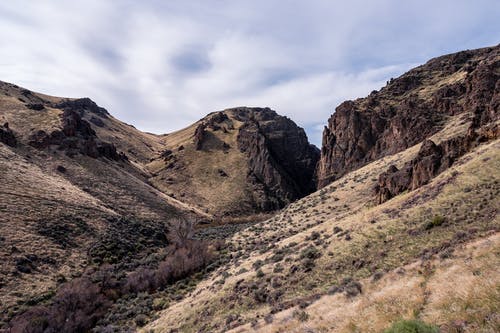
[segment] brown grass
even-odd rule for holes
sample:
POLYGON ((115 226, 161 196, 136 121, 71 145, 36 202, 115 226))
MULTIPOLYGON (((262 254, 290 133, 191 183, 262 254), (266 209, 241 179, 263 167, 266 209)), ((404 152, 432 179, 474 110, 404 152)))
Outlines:
MULTIPOLYGON (((429 184, 416 191, 401 195, 380 206, 374 206, 372 190, 377 175, 392 163, 401 164, 410 159, 418 150, 418 146, 396 155, 387 157, 349 174, 322 190, 292 204, 270 220, 254 225, 234 235, 232 247, 242 249, 229 265, 224 266, 209 279, 201 283, 193 295, 165 310, 159 320, 147 327, 163 332, 175 327, 185 332, 195 331, 201 327, 215 331, 228 330, 224 319, 230 314, 239 314, 242 319, 238 327, 256 320, 260 323, 271 310, 270 304, 256 304, 252 299, 233 292, 235 284, 240 280, 269 288, 269 279, 279 276, 283 281, 281 303, 292 302, 292 308, 283 312, 285 322, 278 325, 285 332, 298 323, 290 319, 294 309, 293 304, 316 294, 325 294, 329 287, 340 282, 345 276, 367 282, 376 271, 396 271, 398 267, 410 265, 420 258, 434 258, 455 248, 468 239, 477 239, 498 228, 498 202, 492 200, 498 193, 500 158, 499 150, 500 143, 496 141, 480 147, 464 157, 451 169, 440 175, 429 184), (289 274, 292 265, 301 265, 300 253, 305 247, 313 245, 323 253, 311 271, 289 274), (274 273, 276 264, 269 260, 277 248, 283 249, 296 242, 296 244, 280 263, 283 269, 281 273, 274 273), (448 223, 426 231, 425 226, 437 214, 445 216, 448 223), (257 277, 252 264, 261 259, 264 278, 257 277), (350 241, 333 233, 334 226, 340 227, 350 235, 350 241), (316 245, 310 237, 313 231, 318 233, 322 242, 316 245), (220 286, 220 274, 225 271, 231 274, 220 286), (207 313, 203 321, 194 320, 200 312, 207 313)), ((361 312, 375 328, 383 328, 398 317, 409 317, 424 313, 420 306, 428 296, 414 291, 410 300, 402 289, 407 284, 417 289, 424 280, 420 275, 406 275, 401 285, 388 283, 383 292, 375 293, 384 285, 377 285, 373 290, 373 299, 364 305, 360 303, 352 309, 364 308, 361 312), (382 309, 384 315, 370 315, 382 309)), ((355 325, 364 325, 359 316, 345 322, 344 331, 358 331, 355 325)), ((310 312, 312 318, 296 327, 303 328, 322 320, 310 312)), ((327 321, 323 328, 314 326, 319 332, 331 329, 327 321)), ((342 300, 344 296, 340 294, 331 297, 342 300)), ((278 312, 274 317, 279 318, 282 314, 278 312)), ((495 284, 499 276, 494 275, 495 284)), ((320 309, 318 315, 327 310, 320 309)), ((345 311, 338 311, 339 317, 345 311)))

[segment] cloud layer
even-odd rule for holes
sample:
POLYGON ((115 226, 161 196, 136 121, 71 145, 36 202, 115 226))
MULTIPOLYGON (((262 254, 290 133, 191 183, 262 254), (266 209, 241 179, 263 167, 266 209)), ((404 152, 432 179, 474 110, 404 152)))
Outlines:
POLYGON ((398 75, 431 57, 460 50, 497 44, 500 33, 500 3, 494 0, 460 1, 399 1, 395 0, 365 1, 257 1, 155 1, 96 1, 7 1, 0 3, 0 80, 12 82, 34 90, 54 95, 76 97, 89 96, 117 117, 147 131, 163 133, 179 129, 213 111, 235 106, 268 106, 291 118, 306 129, 311 140, 318 145, 321 139, 321 129, 336 106, 345 99, 361 97, 385 84, 387 79, 398 75))

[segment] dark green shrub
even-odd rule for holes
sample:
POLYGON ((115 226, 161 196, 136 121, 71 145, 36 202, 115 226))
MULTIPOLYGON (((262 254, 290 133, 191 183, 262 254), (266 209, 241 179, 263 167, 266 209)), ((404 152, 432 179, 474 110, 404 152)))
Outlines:
POLYGON ((384 330, 384 333, 438 333, 439 329, 436 326, 430 325, 420 320, 401 320, 392 324, 390 328, 384 330))
POLYGON ((134 320, 136 325, 140 327, 142 327, 147 323, 148 319, 144 314, 138 314, 140 315, 136 316, 134 320))

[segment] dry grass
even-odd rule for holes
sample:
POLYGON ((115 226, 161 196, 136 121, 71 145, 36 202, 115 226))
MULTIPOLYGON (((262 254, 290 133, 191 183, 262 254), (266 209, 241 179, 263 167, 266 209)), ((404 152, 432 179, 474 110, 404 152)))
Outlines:
MULTIPOLYGON (((232 239, 234 260, 201 284, 192 295, 165 310, 159 320, 147 327, 163 333, 175 327, 186 333, 202 328, 214 331, 226 331, 232 324, 225 324, 228 314, 239 315, 240 321, 233 324, 239 328, 252 321, 263 322, 262 318, 270 312, 272 304, 256 304, 253 299, 234 291, 239 280, 273 291, 270 287, 270 278, 277 277, 283 280, 281 303, 298 302, 315 294, 324 295, 328 289, 346 277, 364 281, 377 271, 394 271, 399 267, 411 264, 420 258, 433 258, 462 244, 464 240, 483 237, 491 230, 498 230, 498 202, 492 199, 499 195, 500 142, 496 141, 480 147, 464 157, 451 169, 435 178, 431 183, 418 190, 399 196, 382 205, 374 206, 372 190, 377 175, 393 163, 400 164, 412 158, 418 150, 418 145, 406 151, 377 161, 345 176, 324 189, 290 205, 274 218, 252 226, 234 235, 232 239), (302 272, 300 254, 305 247, 313 245, 322 253, 311 271, 302 272), (280 263, 282 272, 274 272, 277 265, 271 259, 277 249, 284 249, 295 244, 280 263), (447 217, 448 222, 436 229, 426 230, 426 224, 437 214, 447 217), (350 241, 333 233, 334 226, 340 227, 350 235, 350 241), (253 265, 261 260, 264 277, 258 278, 253 265), (320 244, 310 237, 314 231, 319 234, 320 244), (289 273, 293 265, 299 265, 299 270, 293 274, 289 273), (203 320, 195 320, 204 312, 203 320), (221 279, 222 272, 229 276, 221 279)), ((416 315, 415 311, 427 296, 416 291, 408 302, 407 294, 402 291, 407 284, 417 288, 424 281, 420 275, 410 276, 398 287, 388 282, 385 290, 374 294, 371 305, 362 305, 367 318, 380 309, 386 313, 369 323, 380 329, 397 317, 416 315)), ((284 317, 282 332, 288 331, 298 323, 290 318, 295 308, 276 313, 275 318, 284 317)), ((364 331, 355 327, 363 322, 353 317, 352 321, 345 321, 346 331, 364 331)), ((304 327, 320 321, 318 316, 311 315, 311 320, 296 327, 304 327)), ((325 327, 313 326, 319 331, 327 331, 332 328, 325 322, 325 327)), ((343 299, 344 295, 336 295, 337 299, 343 299)), ((318 313, 326 311, 323 307, 318 313)), ((343 315, 344 309, 337 314, 343 315)), ((440 135, 446 137, 446 132, 440 135)))
POLYGON ((246 178, 248 170, 247 157, 239 149, 237 145, 238 128, 243 124, 235 119, 230 111, 225 111, 233 124, 233 128, 228 128, 227 131, 207 129, 206 137, 201 150, 196 150, 193 141, 194 132, 200 121, 182 130, 166 135, 163 139, 166 148, 172 151, 172 158, 165 160, 159 158, 148 164, 147 168, 154 176, 151 180, 154 185, 164 192, 194 207, 213 215, 224 216, 227 212, 231 215, 252 211, 252 190, 249 186, 246 178), (223 171, 226 175, 222 177, 219 170, 223 171), (223 143, 229 145, 224 148, 223 143), (182 145, 183 149, 179 150, 182 145))
POLYGON ((456 250, 453 258, 444 260, 440 259, 418 262, 387 273, 381 280, 374 282, 370 279, 363 280, 364 293, 353 300, 339 294, 332 296, 324 296, 306 309, 310 319, 302 323, 293 317, 293 308, 275 316, 273 324, 267 325, 263 322, 254 330, 247 326, 236 328, 234 332, 256 331, 263 332, 303 332, 306 328, 316 332, 380 332, 394 322, 402 318, 407 319, 420 318, 428 322, 440 325, 443 331, 455 332, 451 329, 463 324, 464 332, 495 332, 500 324, 498 309, 500 302, 500 279, 497 269, 500 263, 498 252, 500 248, 500 234, 496 234, 485 239, 475 242, 456 250))

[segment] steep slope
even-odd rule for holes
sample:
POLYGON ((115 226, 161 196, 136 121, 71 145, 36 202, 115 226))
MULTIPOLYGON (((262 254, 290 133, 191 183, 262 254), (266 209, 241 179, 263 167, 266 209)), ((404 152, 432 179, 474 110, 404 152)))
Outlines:
POLYGON ((148 174, 141 170, 140 162, 149 159, 154 152, 154 147, 161 144, 157 137, 141 133, 111 117, 107 112, 88 99, 65 99, 38 94, 11 84, 0 83, 0 119, 1 125, 0 160, 0 286, 0 328, 11 315, 32 304, 49 297, 57 285, 78 275, 93 262, 118 262, 153 251, 165 245, 164 229, 166 222, 174 216, 197 215, 196 211, 159 191, 147 183, 148 174), (120 141, 119 146, 134 149, 133 154, 127 149, 125 153, 113 143, 120 141), (116 231, 116 224, 127 234, 121 236, 116 231), (149 240, 143 236, 144 230, 150 235, 149 240), (121 141, 121 136, 128 138, 129 142, 121 141), (97 122, 99 126, 90 125, 97 122))
POLYGON ((205 209, 208 213, 219 216, 238 216, 261 212, 267 212, 281 208, 287 204, 312 192, 316 186, 312 180, 319 153, 318 149, 309 144, 304 131, 287 118, 280 116, 270 109, 254 108, 235 108, 212 113, 198 122, 185 129, 165 136, 163 140, 166 148, 159 157, 147 165, 147 169, 155 176, 150 181, 164 192, 176 197, 185 202, 205 209))
POLYGON ((320 188, 348 172, 386 155, 401 151, 421 141, 440 130, 448 121, 450 117, 461 115, 463 124, 473 125, 477 127, 497 119, 500 102, 498 80, 500 76, 500 46, 461 52, 436 58, 412 70, 396 79, 391 79, 386 86, 379 91, 373 91, 368 97, 342 103, 331 117, 323 134, 323 143, 320 162, 318 166, 318 184, 320 188))

